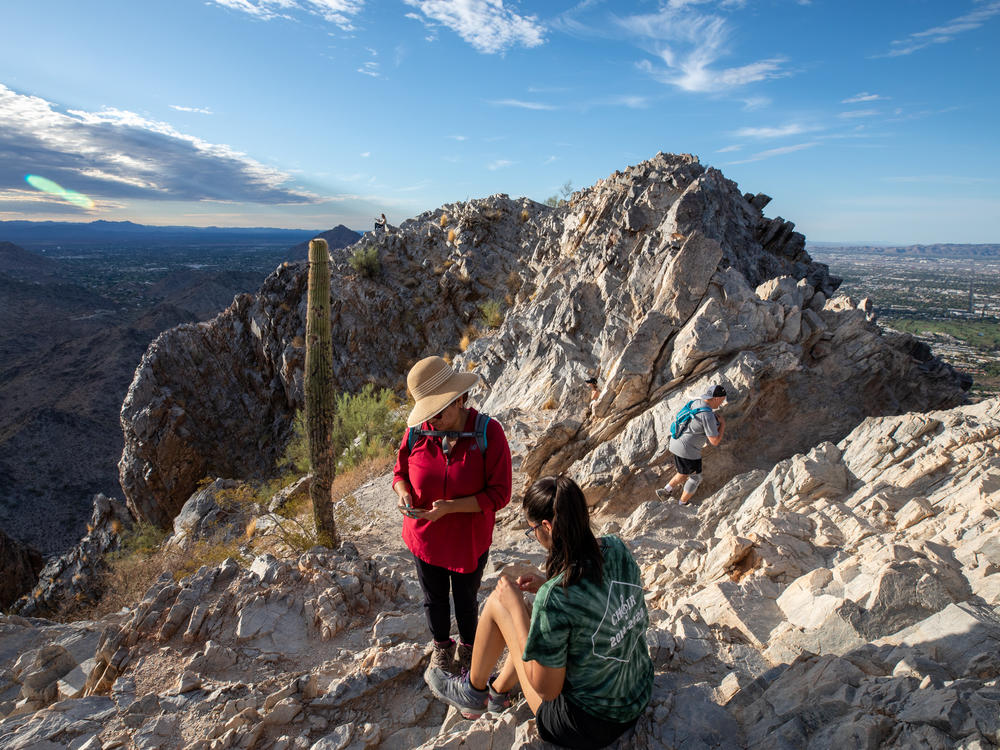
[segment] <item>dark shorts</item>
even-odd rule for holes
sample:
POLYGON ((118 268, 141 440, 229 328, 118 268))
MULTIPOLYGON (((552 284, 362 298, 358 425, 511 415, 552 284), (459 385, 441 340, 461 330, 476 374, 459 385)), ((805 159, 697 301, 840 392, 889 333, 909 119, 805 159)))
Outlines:
POLYGON ((636 724, 637 719, 623 723, 609 721, 595 717, 567 700, 561 693, 555 700, 541 703, 536 716, 536 727, 542 740, 564 747, 585 750, 595 750, 606 747, 636 724))
POLYGON ((678 473, 686 475, 702 473, 702 459, 689 459, 674 455, 674 461, 675 467, 678 473))

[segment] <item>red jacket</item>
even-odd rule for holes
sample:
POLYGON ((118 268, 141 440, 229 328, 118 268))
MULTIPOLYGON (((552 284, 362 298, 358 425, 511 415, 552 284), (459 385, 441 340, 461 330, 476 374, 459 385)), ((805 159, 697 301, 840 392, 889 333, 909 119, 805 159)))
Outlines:
MULTIPOLYGON (((430 510, 434 501, 475 495, 482 513, 450 513, 434 522, 403 517, 402 537, 408 548, 418 557, 428 563, 462 573, 474 572, 479 558, 491 545, 496 513, 510 502, 512 487, 512 471, 510 450, 501 425, 491 418, 486 430, 487 446, 484 458, 475 437, 464 437, 453 443, 448 458, 442 453, 440 437, 418 436, 411 452, 407 448, 407 438, 405 433, 399 449, 392 483, 407 479, 413 489, 413 507, 430 510)), ((464 431, 473 431, 477 412, 469 408, 464 431)), ((430 423, 423 423, 421 429, 431 429, 430 423)))

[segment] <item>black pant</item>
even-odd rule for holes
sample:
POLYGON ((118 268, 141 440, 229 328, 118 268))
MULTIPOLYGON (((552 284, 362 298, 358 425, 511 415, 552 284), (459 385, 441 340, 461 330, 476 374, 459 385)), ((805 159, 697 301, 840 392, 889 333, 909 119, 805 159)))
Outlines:
POLYGON ((455 616, 461 641, 467 644, 473 644, 478 621, 478 605, 477 596, 488 555, 485 551, 478 561, 476 570, 470 573, 460 573, 428 563, 415 556, 418 579, 424 594, 424 607, 428 624, 434 641, 449 641, 451 629, 451 612, 449 596, 449 587, 455 606, 455 616))

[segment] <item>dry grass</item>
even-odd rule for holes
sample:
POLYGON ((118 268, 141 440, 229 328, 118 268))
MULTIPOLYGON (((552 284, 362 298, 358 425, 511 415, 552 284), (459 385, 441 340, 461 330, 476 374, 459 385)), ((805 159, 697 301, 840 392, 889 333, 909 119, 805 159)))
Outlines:
POLYGON ((547 401, 542 405, 542 410, 551 410, 557 408, 558 404, 554 397, 549 397, 547 401))
POLYGON ((297 348, 301 348, 304 347, 305 343, 304 337, 300 335, 296 335, 292 340, 292 345, 297 348))
POLYGON ((530 214, 527 209, 523 209, 520 213, 520 219, 522 223, 527 222, 530 218, 530 214))
POLYGON ((479 331, 475 325, 469 325, 466 329, 459 343, 459 347, 460 351, 465 352, 470 344, 478 338, 480 334, 479 331))
POLYGON ((454 228, 448 230, 447 241, 450 243, 454 243, 455 239, 457 235, 454 228))
POLYGON ((449 221, 449 217, 446 213, 442 213, 439 222, 440 227, 443 228, 448 225, 449 221))

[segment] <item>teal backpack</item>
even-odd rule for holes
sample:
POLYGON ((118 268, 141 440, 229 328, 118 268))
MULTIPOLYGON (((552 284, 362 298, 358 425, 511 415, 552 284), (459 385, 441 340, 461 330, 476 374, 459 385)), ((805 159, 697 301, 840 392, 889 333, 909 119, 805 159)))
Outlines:
POLYGON ((706 406, 700 407, 693 409, 691 408, 694 401, 690 401, 679 411, 670 427, 671 436, 676 439, 680 438, 694 416, 699 413, 705 413, 714 411, 710 407, 706 406))
POLYGON ((408 429, 406 445, 408 452, 411 452, 418 439, 423 436, 432 437, 440 437, 452 441, 464 437, 475 437, 480 451, 485 458, 487 444, 486 432, 488 424, 492 418, 482 413, 477 413, 473 432, 447 431, 423 430, 416 426, 408 429))

